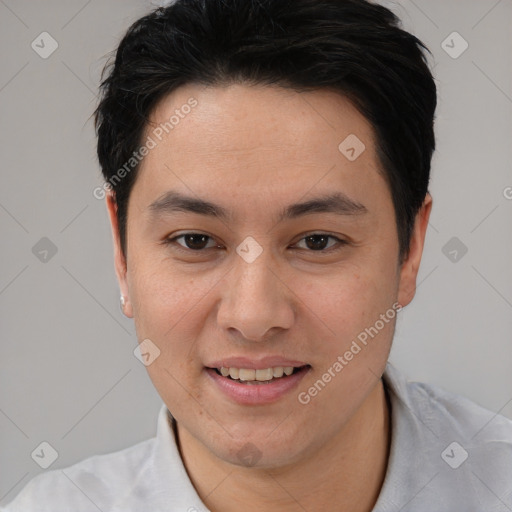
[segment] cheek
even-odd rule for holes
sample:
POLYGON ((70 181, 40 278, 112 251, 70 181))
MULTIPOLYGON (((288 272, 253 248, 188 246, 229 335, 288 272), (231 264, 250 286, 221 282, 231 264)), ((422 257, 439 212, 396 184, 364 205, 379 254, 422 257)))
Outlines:
POLYGON ((204 410, 198 405, 203 403, 202 391, 199 380, 203 367, 198 356, 198 340, 201 327, 204 323, 202 315, 208 291, 216 283, 208 277, 194 278, 166 264, 153 264, 143 267, 139 265, 137 274, 133 275, 134 317, 137 338, 141 341, 148 338, 158 347, 159 355, 146 369, 156 389, 175 415, 183 409, 189 409, 199 418, 204 410))
POLYGON ((335 271, 326 276, 311 282, 304 293, 309 303, 315 305, 315 309, 319 309, 327 318, 345 321, 349 318, 355 323, 370 319, 371 315, 384 306, 388 307, 388 302, 395 296, 397 288, 397 280, 387 265, 371 265, 358 264, 335 271))
POLYGON ((166 368, 179 375, 190 374, 194 366, 201 367, 197 361, 195 346, 199 330, 204 322, 201 318, 209 291, 215 286, 217 280, 212 276, 194 277, 189 273, 178 270, 174 264, 154 262, 136 266, 137 271, 132 273, 130 295, 133 301, 135 327, 139 341, 148 338, 156 344, 160 351, 160 355, 154 366, 147 367, 149 373, 166 368))
MULTIPOLYGON (((316 278, 295 291, 304 305, 304 314, 309 318, 310 328, 312 322, 317 324, 319 330, 316 334, 317 350, 326 358, 334 361, 337 357, 350 349, 353 341, 359 339, 363 358, 357 357, 361 360, 373 356, 377 358, 388 352, 394 328, 394 321, 397 309, 392 307, 396 300, 397 280, 395 273, 390 271, 390 266, 386 264, 364 265, 360 264, 345 268, 321 279, 316 278), (370 347, 370 341, 373 345, 372 350, 365 350, 370 347)), ((353 351, 359 350, 354 346, 353 351)))
POLYGON ((395 301, 396 284, 389 273, 377 271, 378 267, 372 267, 373 271, 363 272, 362 268, 353 268, 351 272, 340 273, 330 279, 310 284, 305 295, 305 302, 310 313, 308 318, 322 328, 322 334, 317 331, 311 333, 310 339, 314 340, 309 348, 310 353, 317 355, 315 370, 300 388, 299 402, 315 409, 308 409, 308 414, 318 418, 320 423, 327 417, 332 417, 332 403, 336 403, 338 419, 350 416, 366 395, 373 387, 377 378, 384 370, 390 351, 398 307, 395 301))
POLYGON ((205 274, 200 277, 198 273, 184 270, 184 268, 168 260, 161 260, 149 257, 145 258, 142 256, 134 263, 129 271, 130 296, 133 302, 135 317, 141 329, 147 329, 153 331, 165 328, 168 332, 175 325, 185 322, 187 315, 192 314, 207 291, 215 284, 214 280, 205 274))

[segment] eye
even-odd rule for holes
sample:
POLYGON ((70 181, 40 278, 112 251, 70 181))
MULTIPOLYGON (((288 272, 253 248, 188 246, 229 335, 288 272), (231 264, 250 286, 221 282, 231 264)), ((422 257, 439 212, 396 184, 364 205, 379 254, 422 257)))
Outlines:
POLYGON ((178 245, 186 249, 194 251, 199 252, 206 248, 216 247, 216 245, 214 242, 213 246, 207 247, 206 242, 209 238, 213 243, 213 239, 209 236, 201 233, 186 233, 175 237, 169 238, 164 240, 165 243, 170 245, 171 244, 178 243, 178 245), (181 239, 183 239, 184 244, 177 242, 181 239))
MULTIPOLYGON (((203 252, 208 249, 219 247, 211 236, 201 233, 186 233, 170 238, 166 238, 163 242, 167 245, 178 245, 177 249, 186 251, 203 252), (211 245, 207 246, 210 239, 211 245), (182 238, 184 242, 179 242, 182 238)), ((336 250, 347 244, 347 242, 335 236, 324 233, 313 233, 302 238, 299 243, 305 243, 305 249, 311 252, 329 252, 332 250, 336 250), (335 243, 328 244, 329 238, 335 243), (338 248, 332 249, 338 244, 338 248)), ((304 249, 304 247, 299 247, 300 249, 304 249)), ((294 245, 298 248, 298 244, 294 245)))
POLYGON ((299 242, 300 243, 304 241, 307 249, 309 249, 314 252, 328 252, 337 244, 340 246, 346 245, 347 242, 336 237, 325 233, 315 233, 306 236, 302 238, 299 242), (327 241, 330 239, 334 240, 334 244, 326 247, 327 241))

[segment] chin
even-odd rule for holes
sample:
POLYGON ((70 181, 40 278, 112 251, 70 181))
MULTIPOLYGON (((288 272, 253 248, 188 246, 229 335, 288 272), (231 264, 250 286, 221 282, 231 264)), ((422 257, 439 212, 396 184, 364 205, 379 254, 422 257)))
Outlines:
POLYGON ((247 435, 234 438, 227 436, 220 442, 216 443, 207 447, 215 456, 228 463, 241 467, 249 468, 270 469, 282 467, 292 463, 300 458, 300 454, 306 451, 297 445, 297 436, 289 432, 282 432, 280 436, 273 436, 272 431, 265 429, 261 434, 257 434, 253 431, 247 435))

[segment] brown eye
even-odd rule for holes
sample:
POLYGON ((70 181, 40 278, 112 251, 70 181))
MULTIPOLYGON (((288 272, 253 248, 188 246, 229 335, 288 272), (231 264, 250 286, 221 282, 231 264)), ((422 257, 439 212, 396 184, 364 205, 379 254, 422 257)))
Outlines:
POLYGON ((201 251, 208 248, 215 247, 215 242, 213 246, 207 247, 208 239, 213 241, 210 236, 204 234, 198 233, 186 233, 164 241, 169 244, 176 242, 180 246, 186 249, 194 251, 201 251), (183 243, 177 241, 183 238, 183 243))
POLYGON ((329 236, 319 235, 313 235, 305 238, 306 244, 309 249, 314 250, 323 250, 325 249, 327 244, 330 237, 329 236))
POLYGON ((338 245, 343 245, 347 243, 339 238, 327 234, 319 233, 306 236, 299 243, 305 240, 305 245, 308 250, 316 252, 326 252, 338 243, 338 245), (328 246, 328 240, 330 239, 334 240, 334 244, 328 246))

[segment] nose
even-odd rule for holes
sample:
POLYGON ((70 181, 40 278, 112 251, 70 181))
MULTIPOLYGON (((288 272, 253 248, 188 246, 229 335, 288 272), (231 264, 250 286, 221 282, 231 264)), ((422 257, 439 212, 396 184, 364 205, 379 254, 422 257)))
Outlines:
POLYGON ((249 263, 237 255, 234 262, 235 268, 225 276, 221 301, 217 314, 218 326, 236 336, 236 330, 239 338, 254 342, 267 340, 271 331, 291 328, 295 319, 294 295, 272 261, 272 257, 267 257, 266 250, 256 260, 249 263))

